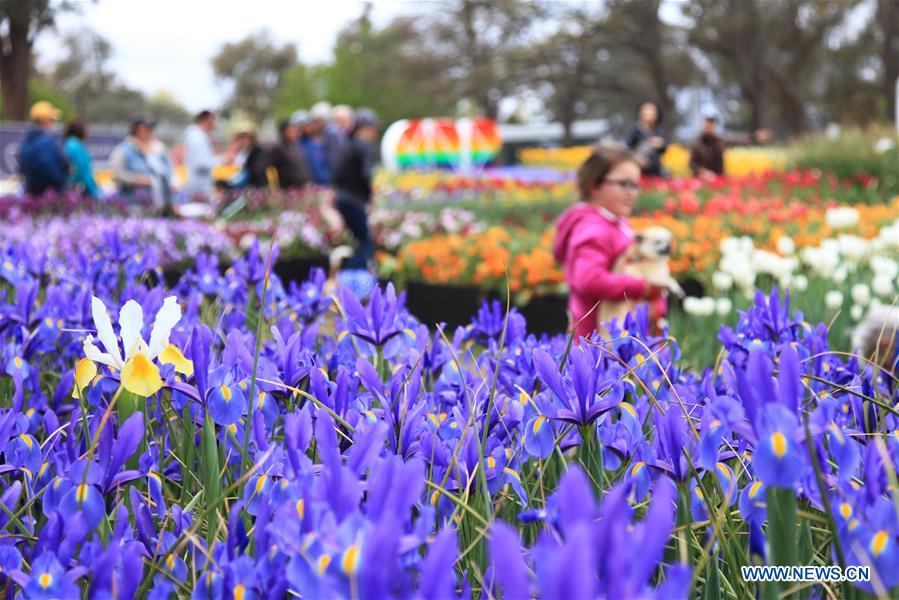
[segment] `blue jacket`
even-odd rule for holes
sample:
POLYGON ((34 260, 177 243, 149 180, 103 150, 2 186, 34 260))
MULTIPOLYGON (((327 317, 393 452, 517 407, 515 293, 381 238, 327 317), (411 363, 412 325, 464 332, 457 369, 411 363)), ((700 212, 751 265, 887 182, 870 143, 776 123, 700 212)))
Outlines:
POLYGON ((25 180, 25 192, 30 195, 39 195, 50 189, 62 192, 66 183, 68 172, 68 165, 62 148, 56 136, 40 127, 36 126, 29 129, 26 133, 19 152, 19 169, 25 180))
POLYGON ((70 185, 80 188, 86 194, 95 198, 99 197, 99 189, 93 176, 92 159, 83 142, 78 137, 69 137, 65 142, 64 147, 65 153, 71 168, 68 181, 70 185))
POLYGON ((321 185, 330 185, 331 181, 331 170, 328 157, 325 146, 322 140, 317 140, 310 137, 305 137, 299 142, 315 183, 321 185))

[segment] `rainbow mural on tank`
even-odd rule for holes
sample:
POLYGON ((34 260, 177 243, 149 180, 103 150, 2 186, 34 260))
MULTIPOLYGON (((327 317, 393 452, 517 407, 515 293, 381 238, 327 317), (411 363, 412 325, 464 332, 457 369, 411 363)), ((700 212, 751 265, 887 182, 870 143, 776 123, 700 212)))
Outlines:
POLYGON ((382 160, 386 168, 396 170, 419 169, 440 169, 463 170, 487 165, 496 157, 502 145, 498 126, 491 119, 461 119, 457 121, 446 119, 434 119, 401 120, 394 123, 386 130, 382 140, 382 160))

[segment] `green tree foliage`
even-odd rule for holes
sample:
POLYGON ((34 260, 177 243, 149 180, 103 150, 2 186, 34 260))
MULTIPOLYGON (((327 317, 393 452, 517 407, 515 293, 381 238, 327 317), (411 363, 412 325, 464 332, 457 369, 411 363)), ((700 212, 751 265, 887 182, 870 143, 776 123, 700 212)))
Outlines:
POLYGON ((453 116, 456 101, 450 83, 444 75, 446 66, 441 60, 430 53, 425 42, 426 28, 421 21, 410 17, 397 18, 384 28, 376 31, 366 15, 359 19, 341 32, 335 45, 333 63, 323 69, 322 74, 326 83, 327 99, 332 102, 372 108, 386 124, 398 119, 432 116, 453 116))
POLYGON ((52 2, 48 0, 0 0, 0 96, 5 107, 6 119, 22 121, 27 119, 28 110, 29 80, 32 74, 32 53, 36 37, 41 31, 53 26, 56 16, 59 12, 72 9, 72 5, 67 2, 52 2))
POLYGON ((297 64, 286 73, 281 87, 277 94, 273 103, 273 116, 279 120, 287 118, 296 110, 302 108, 308 108, 327 95, 327 84, 324 74, 326 70, 322 67, 310 66, 303 64, 297 64))
POLYGON ((218 80, 229 84, 232 90, 223 107, 224 112, 240 112, 259 123, 271 114, 274 98, 283 85, 284 77, 298 62, 296 45, 290 43, 279 45, 272 41, 269 32, 262 30, 234 43, 226 43, 212 59, 212 64, 215 75, 218 80))

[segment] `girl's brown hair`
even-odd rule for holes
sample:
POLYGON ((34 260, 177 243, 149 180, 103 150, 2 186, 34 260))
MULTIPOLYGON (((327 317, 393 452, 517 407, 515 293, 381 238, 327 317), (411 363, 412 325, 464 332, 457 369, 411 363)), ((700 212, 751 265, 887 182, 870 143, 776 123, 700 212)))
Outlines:
POLYGON ((592 189, 604 181, 609 172, 617 165, 626 162, 633 162, 640 165, 635 155, 624 146, 616 143, 601 143, 594 147, 590 155, 579 168, 577 174, 577 186, 581 200, 586 201, 590 199, 592 189))

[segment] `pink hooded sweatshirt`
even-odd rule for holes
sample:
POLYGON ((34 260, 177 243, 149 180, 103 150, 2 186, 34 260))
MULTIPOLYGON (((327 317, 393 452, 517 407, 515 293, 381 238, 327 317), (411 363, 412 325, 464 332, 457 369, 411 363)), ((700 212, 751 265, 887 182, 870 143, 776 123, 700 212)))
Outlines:
MULTIPOLYGON (((580 201, 568 209, 558 220, 553 250, 556 260, 562 264, 569 287, 569 310, 575 325, 601 300, 617 300, 642 298, 647 292, 647 283, 642 279, 610 272, 616 261, 633 243, 634 235, 626 221, 603 213, 597 207, 580 201)), ((597 319, 595 310, 589 317, 580 322, 575 331, 577 337, 587 337, 596 329, 597 319)))

